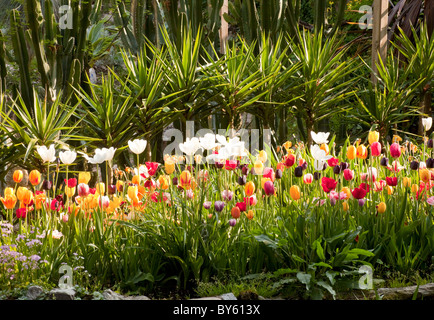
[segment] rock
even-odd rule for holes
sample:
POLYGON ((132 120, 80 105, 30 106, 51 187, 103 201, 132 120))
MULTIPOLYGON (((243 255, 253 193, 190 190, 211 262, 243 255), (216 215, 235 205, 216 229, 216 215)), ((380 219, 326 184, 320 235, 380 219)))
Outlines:
POLYGON ((65 289, 55 288, 57 289, 54 289, 49 292, 49 296, 53 298, 51 299, 58 300, 74 300, 75 294, 76 294, 75 290, 71 288, 65 289))
POLYGON ((151 299, 145 296, 124 296, 113 291, 109 289, 108 289, 103 292, 104 301, 105 300, 149 300, 151 299))
POLYGON ((228 293, 217 296, 209 297, 194 298, 189 300, 237 300, 237 299, 233 293, 228 293))
MULTIPOLYGON (((377 290, 378 296, 385 300, 405 300, 412 299, 415 292, 416 292, 417 286, 408 286, 410 287, 394 288, 381 288, 377 290)), ((428 298, 433 299, 434 297, 434 283, 419 286, 417 295, 417 299, 424 299, 428 298)), ((371 296, 372 294, 375 298, 375 292, 371 292, 371 296)))
POLYGON ((43 294, 44 292, 43 288, 42 288, 39 286, 30 286, 28 289, 27 293, 26 295, 29 300, 35 300, 43 294))

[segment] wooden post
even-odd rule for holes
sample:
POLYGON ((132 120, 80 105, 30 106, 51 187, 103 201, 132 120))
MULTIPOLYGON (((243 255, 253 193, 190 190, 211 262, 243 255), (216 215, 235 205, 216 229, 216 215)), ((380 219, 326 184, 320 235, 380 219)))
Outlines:
POLYGON ((374 85, 377 83, 377 77, 374 75, 377 71, 376 63, 380 62, 379 61, 379 54, 383 62, 385 61, 387 54, 387 38, 388 16, 388 0, 373 0, 373 19, 372 42, 372 68, 373 72, 371 78, 374 85))
POLYGON ((224 0, 222 6, 220 10, 221 23, 221 27, 219 32, 220 38, 220 53, 223 54, 226 52, 226 47, 228 36, 228 24, 226 20, 224 18, 224 14, 229 12, 228 11, 228 0, 224 0))

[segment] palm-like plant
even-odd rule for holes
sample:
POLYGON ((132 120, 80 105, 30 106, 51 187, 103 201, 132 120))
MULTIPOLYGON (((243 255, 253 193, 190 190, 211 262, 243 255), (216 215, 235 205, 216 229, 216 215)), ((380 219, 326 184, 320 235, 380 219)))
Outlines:
POLYGON ((121 85, 120 89, 116 89, 115 78, 112 74, 108 73, 107 77, 102 76, 101 85, 95 84, 90 84, 90 93, 76 89, 77 94, 82 101, 81 108, 77 110, 76 115, 84 120, 84 133, 88 136, 84 139, 91 148, 104 147, 108 148, 113 147, 119 150, 126 148, 128 142, 135 133, 132 129, 137 110, 134 104, 135 100, 131 97, 125 97, 124 95, 126 88, 125 84, 121 85))
POLYGON ((368 88, 359 90, 356 96, 361 112, 354 116, 358 122, 363 124, 368 128, 376 125, 383 143, 384 144, 391 128, 408 121, 411 117, 419 114, 418 108, 410 104, 419 85, 424 79, 415 81, 411 80, 412 74, 411 66, 415 59, 411 59, 409 68, 404 68, 400 67, 400 62, 390 53, 385 64, 381 61, 377 64, 378 84, 374 86, 368 81, 368 88))
POLYGON ((146 161, 151 161, 151 145, 150 141, 157 135, 172 121, 176 114, 167 112, 169 104, 174 102, 174 100, 165 105, 164 103, 172 96, 163 94, 166 82, 164 60, 167 64, 167 52, 155 48, 152 44, 148 42, 137 56, 137 57, 122 51, 123 58, 128 74, 125 82, 119 77, 117 77, 125 89, 125 94, 131 97, 138 110, 136 116, 137 121, 136 126, 138 134, 144 135, 148 142, 145 153, 146 161))
POLYGON ((292 113, 297 119, 300 131, 304 140, 307 140, 309 145, 312 143, 311 133, 314 129, 315 122, 321 120, 334 114, 349 109, 340 106, 341 102, 350 96, 352 93, 350 89, 356 80, 355 76, 348 77, 355 68, 354 60, 349 59, 345 60, 344 56, 346 49, 340 49, 340 42, 336 34, 329 38, 324 39, 322 31, 313 34, 307 31, 299 32, 299 43, 289 38, 289 45, 295 58, 294 62, 300 63, 300 67, 296 72, 299 97, 293 101, 292 113), (305 127, 303 127, 302 119, 305 123, 305 127))
MULTIPOLYGON (((61 94, 51 103, 46 99, 41 101, 36 92, 34 92, 33 107, 26 105, 20 94, 15 102, 13 100, 9 110, 1 110, 2 123, 0 125, 0 129, 8 143, 2 148, 2 162, 4 166, 15 165, 28 169, 37 169, 44 173, 46 168, 37 154, 35 146, 47 146, 54 144, 64 146, 68 145, 68 141, 73 139, 72 133, 79 123, 78 121, 75 125, 68 125, 71 118, 78 105, 70 106, 60 101, 61 94)), ((5 172, 0 175, 2 179, 7 172, 5 172)), ((82 136, 75 136, 76 139, 82 139, 82 136)))
MULTIPOLYGON (((413 41, 409 38, 403 30, 399 28, 400 34, 391 44, 397 49, 404 59, 404 63, 411 67, 411 73, 408 75, 414 78, 414 80, 422 79, 424 80, 420 81, 417 90, 419 96, 420 110, 421 113, 431 115, 431 90, 432 80, 434 77, 434 38, 429 36, 427 28, 425 24, 421 24, 420 32, 419 36, 416 32, 414 28, 412 28, 413 36, 413 41)), ((419 135, 423 135, 422 115, 419 120, 419 135)))

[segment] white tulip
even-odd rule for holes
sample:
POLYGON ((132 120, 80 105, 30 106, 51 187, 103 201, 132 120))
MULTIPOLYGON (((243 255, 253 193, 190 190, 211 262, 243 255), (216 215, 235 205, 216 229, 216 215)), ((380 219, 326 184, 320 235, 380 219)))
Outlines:
POLYGON ((68 151, 61 152, 59 153, 59 157, 63 164, 69 165, 73 163, 75 161, 77 154, 75 151, 66 150, 68 151))
POLYGON ((327 156, 325 151, 322 149, 317 145, 313 145, 312 147, 311 145, 311 154, 314 159, 320 161, 326 161, 331 158, 333 157, 330 155, 327 156))
POLYGON ((92 164, 100 164, 104 162, 105 161, 109 161, 113 159, 116 149, 112 147, 108 149, 106 148, 99 149, 98 147, 95 151, 95 155, 92 158, 86 155, 83 156, 88 160, 86 161, 90 162, 92 164))
POLYGON ((48 148, 48 150, 46 146, 37 146, 36 148, 38 153, 44 162, 51 162, 55 161, 56 157, 55 156, 55 148, 53 144, 48 148))
POLYGON ((422 118, 422 124, 424 128, 425 131, 428 131, 432 126, 432 117, 427 117, 429 118, 422 118))
POLYGON ((186 142, 179 144, 179 149, 184 153, 189 156, 190 156, 194 155, 197 150, 201 148, 201 145, 199 139, 196 137, 195 137, 191 139, 189 138, 187 138, 186 142))
POLYGON ((316 133, 312 131, 311 134, 312 139, 318 144, 328 143, 328 136, 331 134, 329 133, 320 132, 316 133))
POLYGON ((143 153, 146 148, 147 144, 147 141, 142 139, 136 139, 132 141, 128 141, 129 148, 132 152, 136 154, 140 154, 143 153))
POLYGON ((201 147, 206 150, 210 150, 220 145, 219 143, 216 143, 216 135, 211 133, 207 133, 204 137, 200 137, 199 139, 201 147))

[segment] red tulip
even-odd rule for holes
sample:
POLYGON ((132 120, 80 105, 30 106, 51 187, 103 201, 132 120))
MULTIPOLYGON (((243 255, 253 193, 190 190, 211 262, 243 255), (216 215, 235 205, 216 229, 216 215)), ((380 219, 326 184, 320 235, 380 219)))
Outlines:
POLYGON ((70 188, 72 188, 76 186, 77 184, 77 179, 73 178, 71 178, 67 180, 65 179, 64 178, 65 185, 66 185, 70 188))
POLYGON ((392 186, 396 186, 398 181, 398 178, 396 177, 386 177, 386 181, 387 185, 392 186))
POLYGON ((284 162, 284 163, 286 167, 290 167, 294 165, 295 161, 296 160, 294 155, 293 154, 289 154, 285 157, 284 162))
POLYGON ((337 158, 329 158, 331 159, 327 160, 327 164, 331 167, 333 167, 337 165, 338 163, 339 165, 339 159, 337 158))
POLYGON ((226 160, 225 165, 225 169, 228 170, 234 170, 237 166, 238 164, 236 160, 226 160))
POLYGON ((325 177, 324 176, 321 180, 321 185, 323 188, 324 192, 328 193, 336 188, 337 184, 337 181, 331 178, 325 177))
POLYGON ((240 210, 242 212, 246 211, 247 206, 245 202, 237 202, 236 205, 240 210))
POLYGON ((381 144, 378 142, 373 142, 371 145, 371 152, 372 156, 380 156, 381 152, 381 144))
POLYGON ((352 180, 354 177, 354 171, 350 169, 345 169, 343 172, 344 179, 348 181, 352 180))
POLYGON ((369 184, 363 183, 362 182, 359 186, 359 188, 363 188, 364 189, 368 192, 370 191, 370 187, 369 184))
POLYGON ((390 152, 392 157, 395 158, 399 158, 401 154, 401 149, 398 143, 394 142, 396 143, 393 143, 390 147, 390 152))
POLYGON ((154 162, 145 162, 146 168, 147 166, 148 174, 151 176, 153 176, 156 172, 158 168, 159 164, 160 163, 154 162))
POLYGON ((269 180, 264 183, 264 191, 267 196, 273 195, 275 190, 274 185, 272 181, 269 180))
POLYGON ((355 199, 363 199, 366 195, 368 191, 366 189, 359 187, 354 189, 353 189, 351 193, 355 199))
POLYGON ((20 218, 24 219, 26 218, 27 210, 26 208, 20 208, 16 210, 16 216, 19 220, 20 218))

